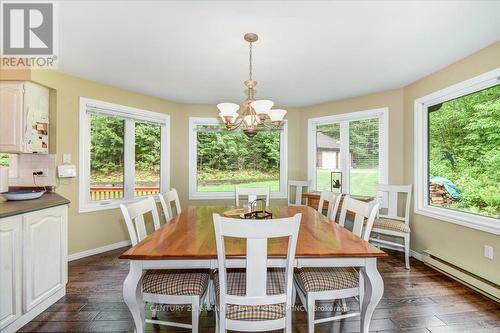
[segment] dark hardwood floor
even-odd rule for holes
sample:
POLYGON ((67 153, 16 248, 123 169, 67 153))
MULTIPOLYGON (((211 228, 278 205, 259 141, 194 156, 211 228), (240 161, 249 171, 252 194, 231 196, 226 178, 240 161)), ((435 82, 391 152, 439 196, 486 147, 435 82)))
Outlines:
MULTIPOLYGON (((385 282, 385 290, 383 298, 375 311, 370 330, 377 332, 500 332, 500 304, 493 301, 415 260, 411 262, 411 271, 405 270, 402 255, 390 251, 390 256, 380 261, 379 268, 385 282)), ((69 266, 69 282, 67 286, 67 295, 23 328, 20 332, 122 332, 133 331, 131 318, 127 308, 122 299, 122 283, 128 271, 128 261, 117 258, 125 248, 71 262, 69 266)), ((316 332, 359 332, 359 320, 351 318, 343 321, 318 324, 315 328, 316 332)), ((304 311, 294 311, 293 328, 294 332, 307 332, 307 318, 304 311)), ((204 312, 200 320, 200 332, 214 332, 215 325, 213 312, 204 312)), ((180 321, 190 322, 190 314, 186 312, 160 313, 160 318, 168 317, 180 321)), ((147 330, 153 332, 189 332, 189 330, 148 324, 147 330)), ((350 306, 355 306, 355 302, 348 302, 350 306)), ((318 312, 317 317, 327 314, 318 312)))

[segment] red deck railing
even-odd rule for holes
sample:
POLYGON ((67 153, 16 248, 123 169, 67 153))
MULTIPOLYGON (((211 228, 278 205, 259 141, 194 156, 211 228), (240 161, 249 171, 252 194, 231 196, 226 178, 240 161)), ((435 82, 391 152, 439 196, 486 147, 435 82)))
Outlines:
MULTIPOLYGON (((124 192, 123 187, 91 187, 90 192, 91 200, 95 201, 102 200, 118 199, 123 197, 124 192)), ((156 194, 160 192, 160 187, 136 187, 134 191, 134 196, 140 196, 151 195, 156 194)))

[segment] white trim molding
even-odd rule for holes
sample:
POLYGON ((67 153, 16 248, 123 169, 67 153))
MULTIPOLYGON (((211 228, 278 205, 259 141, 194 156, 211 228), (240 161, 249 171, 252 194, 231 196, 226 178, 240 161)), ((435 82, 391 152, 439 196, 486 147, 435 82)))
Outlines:
MULTIPOLYGON (((189 122, 189 200, 205 200, 228 199, 234 199, 236 193, 232 192, 197 192, 197 147, 196 126, 202 124, 220 124, 219 120, 216 118, 190 117, 189 122)), ((278 199, 286 199, 288 190, 287 186, 288 174, 288 124, 285 119, 283 128, 280 133, 280 192, 271 192, 271 198, 278 199)))
POLYGON ((135 121, 158 124, 161 128, 160 187, 160 191, 168 191, 170 184, 170 115, 106 102, 82 97, 80 97, 79 134, 79 213, 113 209, 119 208, 119 204, 133 202, 142 197, 134 198, 135 168, 135 121), (124 194, 122 199, 90 201, 90 120, 89 113, 100 114, 117 117, 125 121, 124 130, 124 194))
POLYGON ((72 254, 68 256, 68 261, 72 261, 98 254, 113 250, 124 247, 131 246, 131 241, 129 240, 125 240, 127 241, 123 241, 111 244, 96 248, 83 251, 72 254))
MULTIPOLYGON (((379 184, 388 184, 389 137, 389 111, 388 107, 374 109, 332 115, 308 119, 308 152, 307 150, 308 179, 311 183, 312 188, 316 190, 316 130, 318 125, 339 122, 341 127, 341 155, 344 151, 344 155, 349 150, 348 127, 348 122, 373 118, 379 118, 379 184), (342 132, 347 134, 342 136, 342 132)), ((341 170, 343 175, 342 193, 348 193, 349 189, 349 173, 348 166, 344 165, 341 170)))
POLYGON ((500 75, 500 68, 493 70, 468 80, 459 83, 417 99, 414 102, 414 180, 415 184, 414 207, 414 213, 426 216, 467 227, 499 235, 500 233, 500 220, 496 218, 483 216, 429 205, 428 184, 428 117, 427 107, 478 91, 495 85, 499 83, 500 75))

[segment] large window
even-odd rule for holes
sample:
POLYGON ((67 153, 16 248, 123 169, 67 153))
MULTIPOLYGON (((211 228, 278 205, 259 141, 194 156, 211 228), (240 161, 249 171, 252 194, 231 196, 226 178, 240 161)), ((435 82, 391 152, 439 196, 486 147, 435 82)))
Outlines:
POLYGON ((155 194, 168 187, 168 134, 169 116, 161 114, 93 100, 81 98, 80 105, 80 128, 81 132, 80 143, 80 211, 89 211, 116 207, 120 202, 132 200, 136 197, 155 194))
POLYGON ((271 195, 275 197, 286 197, 286 124, 283 131, 262 131, 252 138, 247 138, 241 130, 229 131, 222 130, 216 118, 199 118, 191 117, 190 122, 190 199, 215 198, 234 198, 235 186, 239 185, 251 187, 266 186, 271 187, 271 195))
POLYGON ((497 78, 500 74, 497 70, 430 95, 416 101, 416 131, 415 135, 416 145, 416 212, 488 231, 500 232, 500 85, 497 78))
POLYGON ((368 196, 372 197, 376 195, 376 187, 378 183, 386 183, 387 179, 386 157, 387 139, 387 109, 378 109, 366 111, 309 119, 309 176, 316 190, 328 190, 345 193, 355 196, 368 196))

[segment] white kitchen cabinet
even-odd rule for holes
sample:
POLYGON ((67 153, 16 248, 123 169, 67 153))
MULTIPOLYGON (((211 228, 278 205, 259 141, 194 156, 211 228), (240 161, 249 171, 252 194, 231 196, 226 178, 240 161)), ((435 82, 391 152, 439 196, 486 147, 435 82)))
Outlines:
POLYGON ((48 153, 49 104, 49 89, 29 81, 0 81, 0 152, 13 153, 48 153))
POLYGON ((23 118, 23 100, 24 90, 22 82, 0 82, 0 152, 21 152, 23 149, 23 127, 24 123, 23 118))
POLYGON ((0 332, 5 333, 15 332, 42 312, 64 295, 67 277, 67 204, 0 219, 0 332))
POLYGON ((22 216, 15 216, 10 218, 0 219, 0 290, 1 294, 0 301, 0 331, 8 325, 21 316, 22 312, 21 288, 22 282, 21 278, 22 260, 22 240, 21 236, 22 230, 22 216))
POLYGON ((24 216, 23 259, 25 291, 24 298, 24 311, 30 310, 51 295, 65 286, 67 277, 66 274, 67 246, 66 241, 67 229, 67 210, 66 205, 29 213, 24 216))

